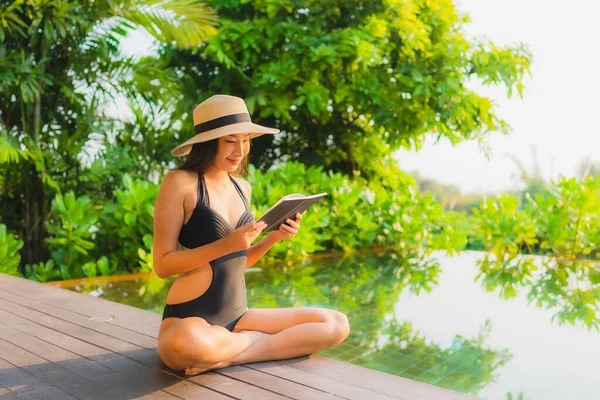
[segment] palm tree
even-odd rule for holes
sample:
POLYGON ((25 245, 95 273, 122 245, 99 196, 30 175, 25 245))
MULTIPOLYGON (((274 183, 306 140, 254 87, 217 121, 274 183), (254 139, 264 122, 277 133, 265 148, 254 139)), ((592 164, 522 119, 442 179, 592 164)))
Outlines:
POLYGON ((123 56, 119 51, 121 41, 133 30, 141 27, 161 43, 187 48, 197 47, 216 31, 217 17, 215 11, 194 0, 103 0, 89 1, 43 0, 0 1, 0 177, 0 220, 16 230, 25 243, 23 262, 33 264, 44 260, 45 221, 48 217, 52 196, 67 186, 76 187, 81 169, 81 158, 89 141, 109 134, 116 123, 102 109, 117 93, 153 101, 147 94, 149 81, 155 75, 160 79, 162 72, 160 65, 123 56), (146 80, 134 79, 143 74, 146 80))

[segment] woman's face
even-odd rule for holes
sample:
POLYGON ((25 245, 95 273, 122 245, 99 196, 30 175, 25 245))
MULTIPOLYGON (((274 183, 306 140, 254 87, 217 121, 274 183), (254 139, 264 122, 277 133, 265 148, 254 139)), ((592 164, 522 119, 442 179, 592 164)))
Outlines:
POLYGON ((215 164, 219 169, 229 172, 235 171, 238 167, 241 161, 248 153, 250 146, 250 134, 233 134, 231 135, 225 136, 218 139, 218 149, 215 164))

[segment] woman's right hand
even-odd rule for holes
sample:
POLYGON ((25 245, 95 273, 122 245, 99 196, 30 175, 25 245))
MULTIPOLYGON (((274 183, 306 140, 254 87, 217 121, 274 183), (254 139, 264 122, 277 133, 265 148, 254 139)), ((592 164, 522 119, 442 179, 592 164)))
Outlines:
POLYGON ((268 225, 264 222, 260 222, 256 221, 256 222, 249 223, 233 231, 224 238, 228 251, 233 252, 244 250, 247 250, 255 239, 259 236, 263 229, 268 225))

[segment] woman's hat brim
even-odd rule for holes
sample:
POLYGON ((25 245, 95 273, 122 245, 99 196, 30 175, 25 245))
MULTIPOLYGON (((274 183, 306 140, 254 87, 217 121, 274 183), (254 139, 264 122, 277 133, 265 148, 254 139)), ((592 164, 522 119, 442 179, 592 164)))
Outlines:
POLYGON ((275 134, 281 131, 278 129, 265 127, 251 122, 242 122, 221 127, 195 135, 195 136, 173 149, 170 153, 176 157, 186 156, 191 150, 193 144, 209 141, 224 136, 235 134, 246 134, 250 133, 250 139, 265 134, 275 134))

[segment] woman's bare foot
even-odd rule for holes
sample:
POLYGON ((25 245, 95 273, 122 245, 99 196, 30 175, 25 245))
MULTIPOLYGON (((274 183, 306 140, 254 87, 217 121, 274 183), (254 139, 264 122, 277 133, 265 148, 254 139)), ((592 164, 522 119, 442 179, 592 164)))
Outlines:
POLYGON ((224 368, 230 365, 230 363, 225 361, 222 362, 218 363, 217 363, 209 367, 190 367, 185 369, 185 374, 189 376, 197 375, 198 374, 211 370, 222 368, 224 368))
POLYGON ((199 374, 206 371, 208 369, 203 368, 199 368, 191 367, 185 369, 185 375, 191 376, 199 374))

